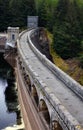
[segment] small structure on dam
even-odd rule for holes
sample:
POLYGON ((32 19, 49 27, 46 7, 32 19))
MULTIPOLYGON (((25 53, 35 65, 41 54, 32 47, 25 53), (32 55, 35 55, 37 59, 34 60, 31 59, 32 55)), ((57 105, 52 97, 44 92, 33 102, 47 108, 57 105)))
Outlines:
POLYGON ((17 40, 19 36, 19 27, 8 27, 8 31, 7 29, 8 34, 8 38, 5 46, 5 50, 4 59, 13 67, 15 67, 16 60, 17 50, 16 52, 17 48, 16 45, 17 47, 16 43, 17 45, 17 40))
POLYGON ((34 28, 38 27, 38 16, 28 16, 27 19, 27 27, 30 28, 34 28))
POLYGON ((15 48, 16 46, 16 42, 19 36, 19 27, 8 27, 8 31, 7 29, 8 34, 8 38, 6 44, 6 48, 10 48, 8 47, 15 48))

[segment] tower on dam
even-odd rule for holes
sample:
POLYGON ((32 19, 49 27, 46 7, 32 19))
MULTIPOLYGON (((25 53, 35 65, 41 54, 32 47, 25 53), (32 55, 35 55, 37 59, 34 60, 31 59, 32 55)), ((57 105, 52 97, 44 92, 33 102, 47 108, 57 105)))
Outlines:
POLYGON ((17 39, 18 39, 19 35, 19 27, 8 27, 7 31, 8 33, 8 38, 6 44, 6 48, 13 47, 11 48, 15 48, 17 39))
POLYGON ((19 27, 8 27, 8 31, 7 29, 8 34, 7 43, 6 41, 5 50, 4 59, 13 67, 15 67, 16 62, 17 48, 16 46, 17 40, 19 36, 19 27))

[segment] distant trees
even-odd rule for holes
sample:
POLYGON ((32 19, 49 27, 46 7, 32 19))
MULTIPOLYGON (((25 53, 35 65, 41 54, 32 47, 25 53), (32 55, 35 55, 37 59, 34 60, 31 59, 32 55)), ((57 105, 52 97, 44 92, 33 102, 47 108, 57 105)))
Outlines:
POLYGON ((27 25, 27 15, 35 15, 36 13, 35 4, 34 0, 0 0, 0 31, 2 31, 6 30, 8 26, 16 26, 23 27, 27 25))
POLYGON ((52 0, 50 1, 52 2, 45 0, 39 0, 39 6, 38 4, 38 0, 37 1, 37 10, 39 18, 39 25, 47 28, 52 32, 53 32, 54 37, 53 39, 53 43, 55 51, 63 58, 70 58, 76 56, 78 56, 78 54, 81 50, 81 42, 83 39, 83 19, 83 15, 79 6, 78 5, 77 0, 69 1, 71 0, 55 0, 55 2, 52 0))
POLYGON ((0 0, 0 29, 1 31, 5 29, 7 27, 10 20, 10 15, 9 4, 9 0, 0 0))
POLYGON ((36 2, 36 8, 38 13, 39 19, 39 26, 43 26, 49 29, 53 34, 53 46, 55 50, 62 58, 66 59, 74 57, 79 57, 81 65, 82 65, 83 55, 83 22, 83 5, 81 4, 81 0, 78 3, 78 0, 45 0, 35 0, 36 2))
POLYGON ((39 5, 38 11, 39 21, 39 26, 46 27, 47 21, 48 14, 47 16, 48 7, 47 2, 44 0, 42 0, 39 5))
POLYGON ((53 27, 54 16, 53 12, 56 4, 55 3, 57 2, 54 2, 58 0, 53 1, 55 0, 35 0, 37 12, 37 14, 39 17, 39 26, 43 27, 41 26, 45 27, 51 31, 52 31, 53 27))
POLYGON ((54 48, 59 55, 63 58, 68 58, 77 57, 79 53, 81 50, 81 42, 83 39, 83 31, 80 25, 80 10, 75 0, 72 2, 69 0, 65 1, 67 0, 59 0, 59 3, 56 9, 56 14, 55 12, 56 19, 53 31, 54 36, 53 41, 54 48))

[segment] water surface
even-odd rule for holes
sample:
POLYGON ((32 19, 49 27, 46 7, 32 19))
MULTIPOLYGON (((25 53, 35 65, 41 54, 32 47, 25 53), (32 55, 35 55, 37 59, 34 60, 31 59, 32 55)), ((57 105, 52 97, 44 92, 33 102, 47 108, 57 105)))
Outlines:
POLYGON ((12 125, 16 124, 16 113, 14 112, 10 112, 12 113, 8 112, 8 107, 7 109, 5 98, 5 94, 4 94, 6 87, 7 89, 8 83, 7 85, 7 80, 5 79, 0 78, 0 130, 1 130, 8 126, 12 126, 12 125))

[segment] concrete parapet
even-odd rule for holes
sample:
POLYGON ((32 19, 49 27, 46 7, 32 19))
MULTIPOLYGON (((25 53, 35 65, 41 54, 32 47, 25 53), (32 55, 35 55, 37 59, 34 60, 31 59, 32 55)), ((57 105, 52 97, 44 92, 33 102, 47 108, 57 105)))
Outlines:
POLYGON ((34 83, 36 83, 37 86, 39 86, 39 88, 42 92, 43 94, 53 107, 55 111, 59 114, 60 118, 62 118, 63 122, 68 128, 70 130, 80 130, 82 129, 76 127, 80 125, 79 124, 75 119, 75 117, 74 119, 71 115, 61 103, 50 90, 43 81, 42 82, 38 76, 35 71, 33 71, 31 66, 29 66, 31 65, 27 66, 29 71, 30 76, 33 77, 34 83))
MULTIPOLYGON (((73 117, 72 116, 56 97, 51 91, 48 87, 40 78, 37 73, 33 70, 32 66, 28 63, 28 60, 26 63, 25 57, 22 52, 20 48, 19 50, 20 47, 19 40, 17 45, 18 47, 18 52, 22 60, 24 66, 28 72, 31 77, 33 78, 34 84, 36 84, 40 90, 41 90, 43 94, 51 105, 52 105, 53 108, 62 120, 64 124, 64 126, 66 126, 65 130, 82 130, 80 126, 79 125, 79 124, 75 118, 73 117)), ((33 44, 30 38, 30 36, 34 33, 35 29, 34 31, 30 31, 28 35, 28 41, 30 46, 33 51, 43 63, 44 64, 51 70, 54 74, 55 75, 65 84, 66 84, 66 86, 73 90, 77 95, 79 95, 80 98, 83 99, 83 90, 82 86, 75 81, 61 70, 47 59, 45 55, 41 54, 33 44)), ((27 31, 24 31, 24 32, 19 35, 21 36, 27 31)))
POLYGON ((44 64, 51 70, 54 74, 55 75, 65 84, 66 84, 67 88, 68 87, 73 91, 83 100, 83 87, 73 79, 61 70, 59 68, 46 58, 46 56, 41 53, 40 52, 33 44, 31 40, 31 36, 35 33, 36 30, 31 30, 30 32, 29 30, 28 37, 28 41, 30 46, 33 51, 37 56, 43 63, 44 64))

